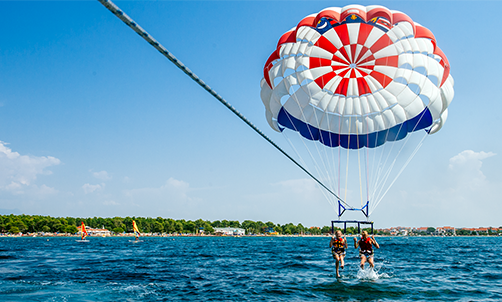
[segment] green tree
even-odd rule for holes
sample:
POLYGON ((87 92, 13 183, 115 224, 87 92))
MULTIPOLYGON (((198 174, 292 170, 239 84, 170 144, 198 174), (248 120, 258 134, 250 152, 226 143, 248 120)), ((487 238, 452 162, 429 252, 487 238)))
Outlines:
POLYGON ((195 223, 192 221, 185 221, 185 223, 183 225, 183 230, 187 231, 191 233, 194 233, 195 231, 195 223))
POLYGON ((77 224, 76 219, 72 217, 68 217, 67 219, 68 225, 72 225, 77 226, 77 224))
POLYGON ((183 223, 181 221, 177 221, 176 220, 175 225, 174 227, 176 232, 178 233, 182 233, 183 231, 183 223))
POLYGON ((283 234, 291 235, 294 234, 298 234, 298 229, 294 224, 290 223, 289 223, 282 226, 283 232, 283 234))
POLYGON ((330 234, 331 232, 331 227, 327 226, 325 226, 321 229, 321 233, 324 234, 330 234))
POLYGON ((166 219, 164 222, 164 231, 167 233, 171 234, 175 232, 175 220, 171 219, 166 219))
POLYGON ((283 230, 281 226, 278 225, 274 227, 274 230, 280 234, 283 234, 283 230))
POLYGON ((134 220, 130 217, 126 217, 123 219, 123 223, 126 227, 123 229, 126 230, 128 232, 132 232, 133 226, 132 221, 134 220))
POLYGON ((466 235, 470 235, 471 232, 468 230, 462 229, 460 229, 456 231, 457 235, 466 236, 466 235))
POLYGON ((115 227, 112 231, 116 234, 120 234, 124 233, 124 229, 120 227, 115 227))
POLYGON ((55 219, 53 222, 51 229, 53 232, 57 232, 64 233, 66 228, 66 225, 62 224, 60 220, 59 219, 55 219))
POLYGON ((161 222, 157 221, 154 221, 152 224, 152 232, 157 233, 163 233, 164 231, 164 226, 161 222))
POLYGON ((254 233, 254 229, 256 228, 256 223, 254 221, 248 220, 244 220, 242 224, 241 223, 241 227, 245 229, 246 230, 246 234, 250 234, 254 233))
POLYGON ((266 225, 261 221, 257 221, 255 225, 255 229, 253 233, 256 234, 263 234, 263 230, 266 225))
POLYGON ((205 228, 205 233, 208 234, 212 234, 214 233, 214 229, 211 224, 208 223, 205 228))
POLYGON ((67 225, 65 231, 65 233, 74 234, 78 232, 78 230, 76 226, 74 225, 67 225))
POLYGON ((23 221, 19 218, 11 220, 11 223, 7 224, 7 229, 8 229, 10 233, 14 233, 12 230, 14 227, 16 231, 17 229, 17 233, 24 232, 26 232, 27 228, 23 221))
POLYGON ((238 228, 242 227, 241 226, 240 222, 238 221, 229 221, 229 227, 238 228))
POLYGON ((21 232, 19 228, 17 226, 11 225, 9 229, 9 233, 13 234, 17 234, 21 232))
POLYGON ((297 233, 300 234, 305 233, 306 229, 300 222, 297 226, 297 233))

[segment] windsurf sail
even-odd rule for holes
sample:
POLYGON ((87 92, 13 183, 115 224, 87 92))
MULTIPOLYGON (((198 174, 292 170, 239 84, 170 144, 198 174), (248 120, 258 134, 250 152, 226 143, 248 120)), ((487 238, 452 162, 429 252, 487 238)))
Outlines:
POLYGON ((139 238, 140 234, 139 230, 135 221, 133 219, 133 228, 134 234, 136 238, 137 241, 139 238))
POLYGON ((82 220, 81 227, 81 240, 85 240, 86 236, 88 236, 88 234, 86 230, 84 222, 82 220))

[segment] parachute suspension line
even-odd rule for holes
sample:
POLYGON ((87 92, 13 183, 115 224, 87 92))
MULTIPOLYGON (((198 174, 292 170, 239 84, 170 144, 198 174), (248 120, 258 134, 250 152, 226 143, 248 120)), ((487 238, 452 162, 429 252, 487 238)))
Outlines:
MULTIPOLYGON (((303 138, 301 134, 295 126, 295 131, 297 134, 308 153, 311 159, 314 164, 315 169, 319 175, 330 182, 331 182, 326 164, 326 160, 322 160, 323 157, 320 150, 320 145, 315 143, 313 144, 317 153, 319 159, 323 166, 321 166, 316 158, 312 153, 306 142, 303 138), (321 172, 321 167, 324 168, 324 174, 322 170, 321 172)), ((304 108, 301 107, 300 102, 294 92, 291 96, 298 106, 304 120, 307 121, 307 119, 304 113, 304 108)), ((310 137, 314 137, 310 127, 307 127, 310 137)), ((294 125, 294 123, 288 115, 288 118, 291 124, 294 125)), ((315 116, 318 123, 317 116, 314 111, 315 116)), ((329 202, 331 202, 329 198, 327 198, 329 202)), ((310 95, 310 90, 308 92, 310 95)), ((309 106, 308 104, 305 106, 309 106)), ((307 166, 309 165, 304 165, 307 166)))
MULTIPOLYGON (((331 166, 327 158, 326 148, 321 146, 320 144, 314 143, 315 148, 320 159, 323 165, 324 173, 321 173, 320 168, 316 162, 316 170, 318 170, 319 175, 323 176, 325 181, 327 180, 333 189, 333 182, 331 177, 331 173, 328 171, 331 171, 331 166)), ((313 114, 315 118, 317 125, 320 125, 320 121, 316 109, 313 109, 313 114)), ((310 89, 308 85, 307 85, 306 89, 311 100, 313 96, 310 89)), ((301 110, 304 120, 307 121, 304 110, 301 110)), ((310 127, 307 127, 309 131, 310 136, 313 137, 313 134, 310 127)), ((295 100, 299 106, 300 103, 298 99, 295 94, 295 100)), ((320 142, 323 143, 321 135, 320 137, 320 142)), ((311 155, 312 159, 315 158, 311 155)), ((309 106, 310 104, 305 105, 309 106)))
MULTIPOLYGON (((347 154, 346 167, 345 186, 344 199, 347 200, 348 178, 349 172, 349 159, 350 151, 349 153, 350 148, 347 148, 347 154)), ((351 135, 350 136, 351 130, 351 116, 349 116, 349 123, 348 134, 349 132, 348 139, 348 145, 346 146, 350 147, 350 143, 351 135)))
MULTIPOLYGON (((391 145, 390 150, 386 151, 388 143, 383 145, 385 145, 385 147, 383 151, 382 150, 381 156, 386 152, 385 160, 381 166, 381 169, 379 169, 379 172, 375 183, 373 199, 379 194, 380 194, 386 181, 388 178, 388 176, 392 170, 394 164, 398 156, 394 157, 394 160, 390 166, 386 171, 384 167, 387 167, 387 163, 389 159, 391 153, 394 148, 395 144, 394 141, 391 145), (378 190, 378 193, 375 192, 378 190)), ((397 133, 400 133, 404 123, 402 123, 399 128, 397 133)), ((388 130, 386 136, 385 141, 389 140, 388 139, 389 132, 388 130)), ((380 157, 379 166, 381 162, 382 157, 380 157)))
MULTIPOLYGON (((369 147, 366 146, 365 148, 365 152, 366 156, 365 155, 366 179, 366 196, 368 202, 370 200, 369 195, 369 184, 370 172, 371 172, 369 169, 369 147)), ((369 139, 369 131, 365 131, 367 132, 366 136, 367 138, 366 140, 368 143, 369 139)), ((366 129, 368 129, 368 123, 366 118, 366 129)))
MULTIPOLYGON (((407 144, 411 137, 411 135, 407 135, 407 136, 389 168, 386 176, 384 182, 383 182, 378 194, 379 195, 376 199, 377 201, 376 205, 378 205, 390 188, 396 181, 399 176, 404 170, 411 160, 415 155, 422 145, 422 143, 425 138, 422 138, 418 145, 415 149, 399 172, 389 186, 386 191, 382 194, 382 190, 384 189, 383 184, 387 183, 387 181, 394 166, 397 160, 397 159, 407 144)), ((423 117, 423 114, 418 120, 418 121, 413 128, 411 132, 414 132, 418 124, 419 124, 423 117)), ((401 125, 400 129, 403 126, 401 125)), ((401 129, 398 130, 401 131, 401 129)))
MULTIPOLYGON (((314 168, 317 172, 317 174, 323 176, 323 174, 320 170, 320 166, 311 151, 304 139, 302 139, 302 135, 295 126, 295 131, 303 145, 313 163, 314 168)), ((306 163, 298 149, 294 147, 294 145, 291 140, 287 134, 287 131, 282 131, 283 136, 286 138, 289 144, 295 152, 298 157, 299 157, 301 162, 304 167, 309 167, 306 163)), ((322 189, 324 196, 328 201, 332 207, 336 210, 336 205, 332 198, 326 195, 322 189)), ((298 106, 301 107, 298 101, 292 94, 291 96, 298 106)), ((289 115, 287 115, 290 123, 294 126, 295 125, 289 115)), ((321 157, 317 144, 314 144, 317 150, 320 158, 321 157)), ((312 133, 309 127, 309 133, 312 137, 312 133)), ((305 120, 305 115, 304 118, 305 120)))
MULTIPOLYGON (((283 136, 287 139, 286 140, 290 146, 294 151, 297 156, 299 157, 300 161, 303 166, 307 166, 303 158, 298 150, 292 142, 291 139, 288 134, 287 131, 282 131, 283 136)), ((327 198, 328 202, 333 208, 335 211, 337 205, 332 199, 333 196, 329 194, 324 190, 321 190, 321 192, 325 198, 326 200, 327 198)), ((318 183, 315 184, 318 185, 318 183)))
MULTIPOLYGON (((320 170, 318 162, 308 146, 305 139, 303 139, 301 134, 295 126, 295 131, 300 139, 311 160, 312 161, 316 171, 317 171, 318 175, 323 175, 320 170)), ((281 133, 286 137, 288 142, 302 162, 303 166, 309 167, 305 163, 305 161, 298 150, 291 141, 288 135, 286 135, 286 130, 281 133)), ((332 206, 335 210, 338 204, 333 201, 333 199, 326 196, 323 191, 323 194, 328 201, 332 206)), ((297 99, 293 95, 292 98, 300 108, 298 108, 302 111, 299 103, 297 99)), ((314 145, 320 158, 320 153, 317 144, 314 145)), ((288 119, 291 124, 295 125, 289 115, 288 119)), ((342 201, 347 207, 351 207, 351 206, 342 201)), ((309 127, 309 133, 312 137, 312 134, 309 127)), ((338 198, 334 193, 333 195, 338 198)), ((305 120, 305 116, 304 117, 305 120)))
POLYGON ((365 163, 364 163, 366 174, 366 195, 366 199, 368 202, 370 201, 369 196, 369 173, 370 175, 369 166, 369 157, 368 159, 369 153, 369 148, 367 147, 365 147, 364 152, 364 159, 365 163))
POLYGON ((419 143, 398 173, 393 180, 386 190, 378 200, 375 204, 371 212, 370 211, 370 215, 383 199, 387 193, 391 188, 408 165, 417 153, 423 144, 424 141, 427 136, 428 138, 428 133, 426 133, 423 137, 419 143))
POLYGON ((358 159, 359 177, 360 196, 361 202, 361 209, 363 206, 363 195, 362 188, 363 186, 361 174, 361 162, 360 155, 359 134, 357 124, 357 118, 356 121, 356 127, 357 143, 357 147, 358 147, 357 151, 358 159))
MULTIPOLYGON (((334 148, 331 146, 334 146, 333 142, 333 138, 332 135, 329 135, 329 140, 330 146, 329 148, 325 148, 325 150, 328 149, 330 150, 331 159, 326 160, 331 163, 332 163, 331 168, 332 169, 330 174, 334 175, 333 176, 332 188, 336 189, 338 186, 338 190, 337 193, 340 194, 339 183, 339 176, 336 172, 336 168, 335 153, 334 148)), ((331 129, 331 119, 330 119, 328 114, 325 114, 325 118, 327 119, 327 125, 328 129, 331 129)))
MULTIPOLYGON (((380 164, 381 163, 384 152, 388 147, 386 143, 382 147, 378 148, 377 147, 373 148, 373 158, 372 162, 373 166, 372 171, 374 171, 373 174, 370 186, 370 195, 373 200, 375 188, 382 168, 380 164)), ((382 134, 381 134, 377 132, 376 138, 378 143, 378 141, 382 134)), ((383 136, 386 138, 386 135, 383 136)))
MULTIPOLYGON (((399 155, 403 149, 410 137, 408 134, 408 136, 404 143, 398 152, 385 172, 382 176, 379 183, 376 184, 375 191, 376 191, 378 187, 378 192, 374 197, 375 200, 380 199, 381 194, 385 184, 387 181, 391 173, 399 155)), ((394 142, 391 147, 386 156, 385 163, 384 161, 383 167, 386 167, 391 154, 396 144, 394 142)), ((398 132, 396 133, 400 133, 404 123, 402 123, 399 128, 398 132)))
MULTIPOLYGON (((380 165, 384 151, 385 150, 387 149, 387 144, 385 144, 380 148, 376 148, 378 147, 373 148, 373 159, 371 160, 372 164, 371 172, 372 171, 373 171, 371 180, 370 181, 370 198, 373 199, 374 195, 374 193, 377 181, 381 172, 381 167, 380 165), (377 158, 377 154, 379 154, 378 158, 378 162, 376 159, 377 158)), ((380 133, 376 131, 376 142, 380 141, 379 140, 380 133)))
MULTIPOLYGON (((288 131, 282 131, 282 133, 288 143, 294 151, 300 160, 302 165, 306 167, 310 166, 308 165, 307 165, 303 157, 299 151, 295 146, 289 136, 288 131)), ((301 136, 298 131, 295 131, 300 138, 306 150, 310 157, 317 172, 320 174, 320 173, 315 157, 311 154, 310 150, 306 144, 305 145, 305 140, 302 139, 301 136)), ((337 205, 333 200, 332 195, 328 195, 325 191, 326 190, 321 190, 321 191, 323 195, 328 201, 333 208, 335 211, 337 206, 337 205)))
MULTIPOLYGON (((338 193, 341 193, 341 147, 341 135, 338 135, 338 193)), ((341 129, 341 121, 342 119, 340 115, 339 122, 339 128, 337 129, 341 129)))
POLYGON ((326 190, 340 200, 345 203, 343 200, 301 165, 261 131, 222 97, 188 68, 164 47, 152 37, 126 14, 122 11, 110 0, 97 0, 111 12, 121 20, 151 45, 186 74, 221 103, 236 115, 257 133, 302 170, 326 190))
MULTIPOLYGON (((426 134, 419 143, 413 152, 400 170, 389 186, 383 194, 381 194, 381 193, 383 189, 383 184, 385 184, 386 183, 389 176, 397 159, 404 148, 407 144, 411 137, 412 136, 408 134, 397 154, 394 159, 391 166, 390 167, 380 190, 378 198, 374 208, 373 207, 373 211, 389 190, 390 188, 401 174, 414 156, 418 151, 422 145, 425 138, 428 134, 426 131, 426 134)), ((422 114, 417 122, 411 132, 414 132, 423 117, 423 115, 422 114)), ((400 131, 402 126, 402 124, 399 130, 400 131)))

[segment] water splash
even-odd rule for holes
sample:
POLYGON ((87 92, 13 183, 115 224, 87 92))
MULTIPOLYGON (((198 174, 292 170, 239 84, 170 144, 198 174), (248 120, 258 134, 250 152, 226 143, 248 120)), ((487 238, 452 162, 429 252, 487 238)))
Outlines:
POLYGON ((356 276, 357 279, 362 280, 375 281, 382 278, 390 278, 388 277, 390 276, 385 273, 380 274, 379 272, 380 268, 376 267, 372 268, 368 266, 364 269, 359 269, 356 276))

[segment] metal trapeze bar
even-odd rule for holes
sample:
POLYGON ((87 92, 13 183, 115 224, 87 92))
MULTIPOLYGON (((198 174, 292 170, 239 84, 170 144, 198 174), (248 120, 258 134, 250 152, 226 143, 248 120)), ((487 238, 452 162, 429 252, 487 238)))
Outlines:
POLYGON ((365 205, 361 208, 346 208, 339 200, 338 203, 338 219, 340 220, 341 217, 345 211, 362 211, 363 214, 368 218, 369 218, 369 201, 367 201, 365 205))

